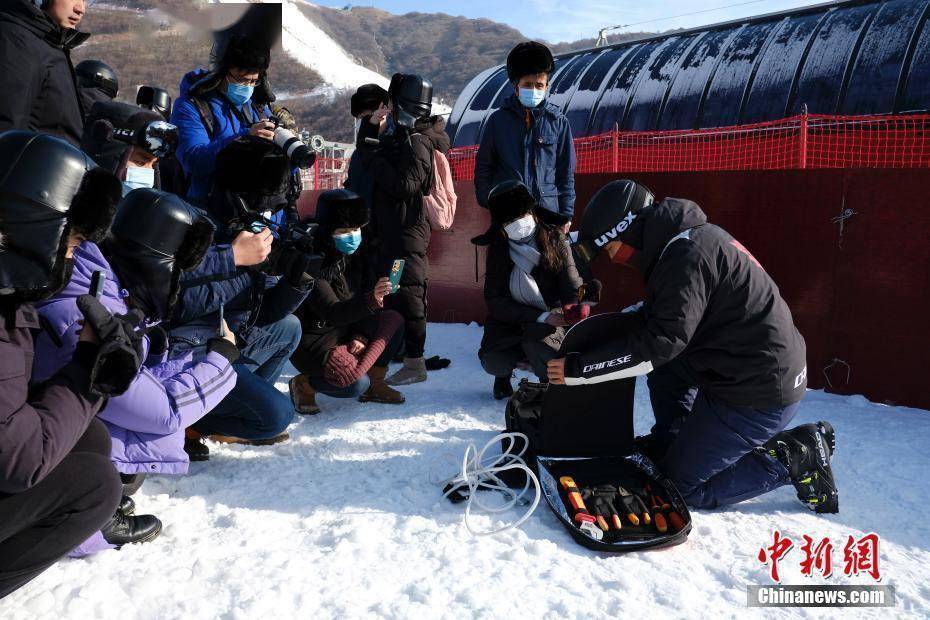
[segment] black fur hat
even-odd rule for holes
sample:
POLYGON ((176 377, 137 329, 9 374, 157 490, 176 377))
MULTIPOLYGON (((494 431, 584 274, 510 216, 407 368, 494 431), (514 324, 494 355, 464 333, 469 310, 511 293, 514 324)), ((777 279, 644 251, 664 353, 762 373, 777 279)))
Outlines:
POLYGON ((366 84, 359 87, 355 93, 351 96, 351 116, 358 117, 361 112, 368 110, 373 111, 378 109, 382 104, 386 104, 388 100, 388 92, 380 86, 376 84, 366 84))
POLYGON ((368 224, 370 215, 368 207, 362 198, 353 192, 345 189, 337 189, 324 192, 318 198, 315 220, 319 223, 321 231, 328 233, 340 228, 362 228, 368 224))
POLYGON ((117 206, 122 196, 122 183, 109 171, 100 167, 90 170, 85 174, 78 191, 72 200, 69 216, 69 221, 73 230, 82 234, 90 241, 98 243, 106 237, 111 223, 116 212, 117 206))
POLYGON ((223 54, 220 65, 223 69, 236 68, 264 72, 270 67, 270 48, 264 43, 254 38, 244 35, 236 35, 231 38, 223 54))
POLYGON ((537 208, 537 203, 527 188, 521 181, 510 180, 499 183, 491 189, 488 198, 488 206, 493 223, 500 226, 519 218, 537 208))
POLYGON ((270 196, 281 194, 286 191, 291 168, 289 161, 282 151, 272 142, 252 136, 245 136, 235 140, 221 150, 217 155, 214 182, 218 187, 236 193, 270 196))
POLYGON ((508 78, 511 82, 517 82, 524 76, 542 73, 551 74, 554 70, 554 60, 550 50, 543 44, 533 41, 526 41, 515 46, 508 55, 506 63, 508 78))

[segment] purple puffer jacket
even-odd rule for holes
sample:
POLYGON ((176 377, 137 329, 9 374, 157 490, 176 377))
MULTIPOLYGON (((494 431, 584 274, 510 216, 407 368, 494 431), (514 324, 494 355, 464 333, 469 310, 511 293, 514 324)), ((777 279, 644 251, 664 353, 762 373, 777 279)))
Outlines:
MULTIPOLYGON (((166 354, 149 356, 127 392, 109 400, 99 415, 109 429, 112 439, 111 459, 120 473, 187 474, 189 460, 183 448, 184 430, 214 408, 235 387, 236 375, 229 360, 218 352, 210 352, 195 365, 189 356, 168 360, 166 354)), ((112 269, 95 244, 86 241, 74 252, 74 272, 69 284, 52 299, 37 304, 45 328, 36 340, 34 380, 41 380, 53 374, 71 359, 78 339, 78 320, 83 317, 76 305, 76 298, 88 292, 93 271, 102 271, 107 278, 101 298, 102 305, 115 314, 127 313, 126 291, 121 289, 112 269), (54 342, 50 330, 61 344, 54 342)), ((143 349, 148 352, 149 344, 146 336, 143 349)))

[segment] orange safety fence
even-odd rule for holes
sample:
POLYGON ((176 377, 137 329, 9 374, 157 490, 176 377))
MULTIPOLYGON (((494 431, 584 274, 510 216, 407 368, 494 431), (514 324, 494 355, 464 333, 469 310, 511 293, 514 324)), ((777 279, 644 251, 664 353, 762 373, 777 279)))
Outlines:
MULTIPOLYGON (((576 174, 603 173, 842 168, 930 168, 930 115, 838 116, 803 114, 776 121, 709 129, 668 131, 612 131, 598 135, 575 139, 577 161, 576 174)), ((318 160, 305 180, 305 188, 322 189, 340 187, 347 171, 347 160, 318 160)), ((478 146, 452 148, 448 155, 454 180, 473 180, 478 146)))

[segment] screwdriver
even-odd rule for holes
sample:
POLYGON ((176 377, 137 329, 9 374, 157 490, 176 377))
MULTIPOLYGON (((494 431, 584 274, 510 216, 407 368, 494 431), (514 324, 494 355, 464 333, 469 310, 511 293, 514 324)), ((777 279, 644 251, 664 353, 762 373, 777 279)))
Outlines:
MULTIPOLYGON (((601 530, 594 526, 596 520, 587 509, 580 492, 572 477, 568 476, 562 476, 559 480, 568 497, 570 503, 575 512, 572 519, 577 523, 579 528, 599 541, 603 535, 601 530)), ((606 521, 602 529, 606 531, 606 521)))

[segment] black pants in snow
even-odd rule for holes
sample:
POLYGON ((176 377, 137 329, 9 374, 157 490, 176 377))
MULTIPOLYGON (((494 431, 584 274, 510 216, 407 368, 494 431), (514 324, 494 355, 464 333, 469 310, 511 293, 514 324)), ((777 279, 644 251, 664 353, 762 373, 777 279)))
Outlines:
POLYGON ((521 337, 508 335, 495 326, 487 326, 479 356, 482 366, 487 373, 495 377, 510 377, 517 365, 524 360, 528 362, 540 381, 547 381, 547 363, 558 356, 558 352, 565 334, 564 328, 552 328, 546 324, 530 325, 521 337))
POLYGON ((413 284, 402 284, 397 292, 385 298, 385 307, 395 311, 402 315, 404 319, 404 355, 408 358, 419 358, 424 356, 427 325, 426 313, 427 307, 427 281, 421 283, 413 284))
POLYGON ((45 479, 26 491, 15 494, 0 494, 0 598, 14 591, 41 573, 100 529, 114 514, 122 493, 120 477, 110 461, 110 436, 104 425, 95 419, 73 449, 45 479))
POLYGON ((670 364, 657 369, 648 375, 647 381, 656 422, 651 433, 668 447, 660 467, 675 484, 689 506, 696 508, 713 508, 746 500, 765 493, 790 482, 788 471, 781 463, 756 449, 784 429, 795 415, 800 403, 779 407, 738 406, 726 403, 695 387, 675 373, 670 364))

